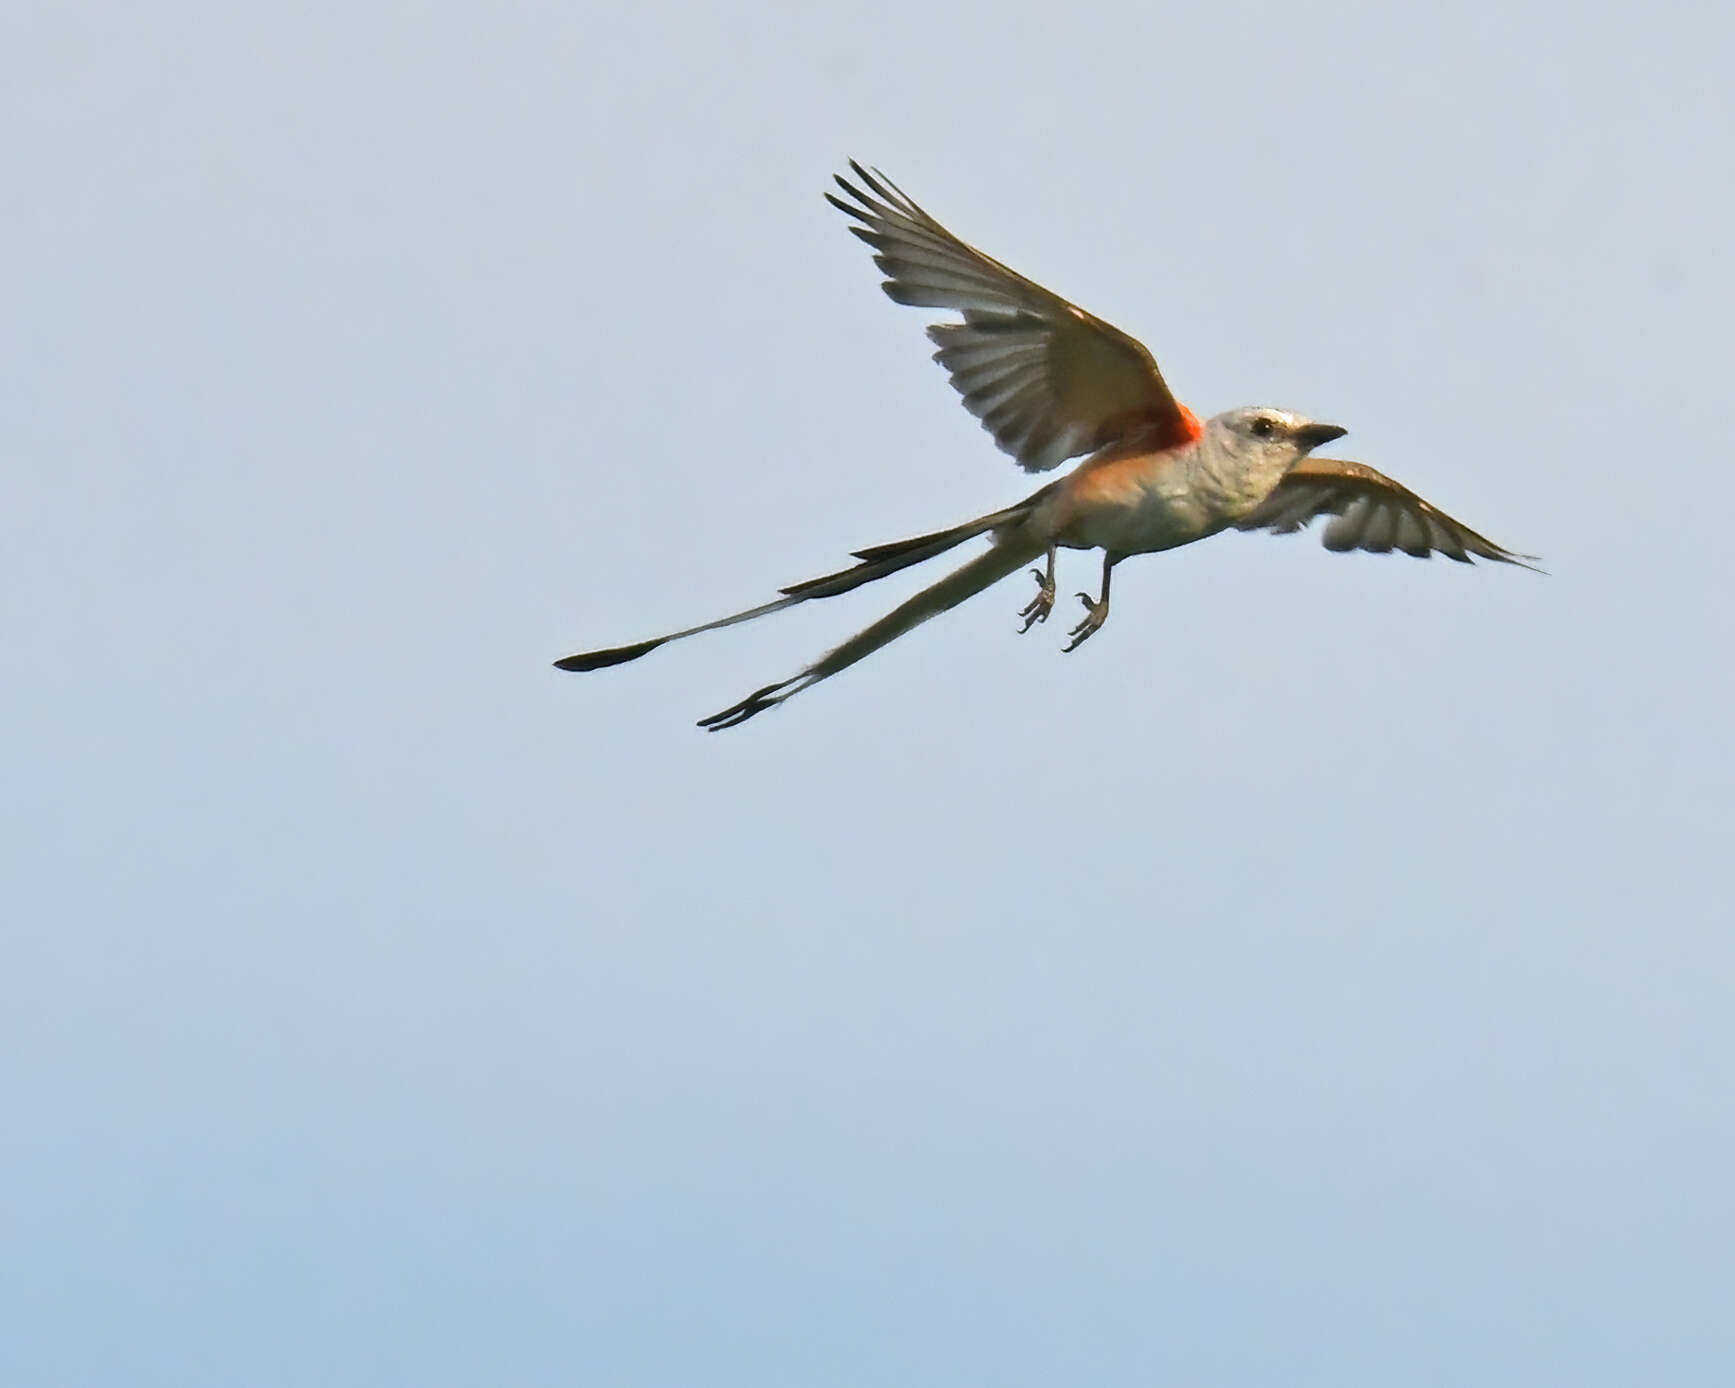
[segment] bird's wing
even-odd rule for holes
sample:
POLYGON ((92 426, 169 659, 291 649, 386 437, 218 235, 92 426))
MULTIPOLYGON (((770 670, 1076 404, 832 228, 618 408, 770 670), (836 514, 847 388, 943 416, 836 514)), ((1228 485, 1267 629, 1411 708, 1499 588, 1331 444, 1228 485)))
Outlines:
POLYGON ((964 322, 933 325, 928 334, 940 349, 933 358, 946 368, 965 405, 1024 470, 1036 472, 1134 435, 1158 449, 1187 442, 1201 433, 1199 422, 1169 391, 1149 351, 1136 340, 964 243, 932 218, 887 179, 850 162, 862 188, 839 176, 836 181, 850 202, 828 193, 827 200, 857 222, 849 229, 876 251, 875 264, 888 276, 882 289, 899 304, 959 310, 964 322))
POLYGON ((1529 567, 1534 556, 1517 554, 1498 546, 1383 474, 1361 463, 1310 456, 1296 465, 1256 509, 1236 523, 1236 529, 1293 533, 1321 515, 1333 516, 1322 536, 1327 550, 1387 553, 1395 549, 1415 557, 1428 557, 1437 551, 1458 562, 1472 563, 1472 557, 1529 567))

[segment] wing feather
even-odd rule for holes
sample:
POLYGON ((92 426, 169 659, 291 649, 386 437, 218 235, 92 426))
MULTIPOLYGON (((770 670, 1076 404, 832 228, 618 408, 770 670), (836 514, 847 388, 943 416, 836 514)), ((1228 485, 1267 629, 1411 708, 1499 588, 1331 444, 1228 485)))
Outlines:
POLYGON ((1410 556, 1425 558, 1438 552, 1458 562, 1472 563, 1472 557, 1530 568, 1535 557, 1506 550, 1443 512, 1387 476, 1361 463, 1309 456, 1293 468, 1259 507, 1235 524, 1239 530, 1293 533, 1320 516, 1332 517, 1321 538, 1327 550, 1389 553, 1395 548, 1410 556))
POLYGON ((827 200, 855 221, 850 230, 873 249, 886 294, 900 304, 957 311, 964 321, 932 325, 928 335, 939 349, 934 355, 965 403, 1004 450, 1028 471, 1049 470, 1069 458, 1136 436, 1153 447, 1173 446, 1199 436, 1199 421, 1173 398, 1149 352, 1138 341, 960 241, 881 174, 850 162, 859 185, 839 176, 835 181, 848 200, 827 192, 827 200))

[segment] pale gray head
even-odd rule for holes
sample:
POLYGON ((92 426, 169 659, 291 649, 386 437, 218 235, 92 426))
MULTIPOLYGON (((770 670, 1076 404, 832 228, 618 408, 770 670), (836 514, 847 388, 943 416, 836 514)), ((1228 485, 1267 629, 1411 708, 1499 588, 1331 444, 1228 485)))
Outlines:
POLYGON ((1197 455, 1199 469, 1216 493, 1218 510, 1231 519, 1247 513, 1262 501, 1312 449, 1346 434, 1344 428, 1318 423, 1303 416, 1271 407, 1248 407, 1219 414, 1209 421, 1197 455))
POLYGON ((1288 467, 1316 448, 1345 435, 1347 430, 1338 426, 1318 423, 1296 413, 1270 407, 1245 407, 1214 416, 1209 426, 1231 450, 1244 456, 1255 455, 1275 461, 1281 458, 1288 467))

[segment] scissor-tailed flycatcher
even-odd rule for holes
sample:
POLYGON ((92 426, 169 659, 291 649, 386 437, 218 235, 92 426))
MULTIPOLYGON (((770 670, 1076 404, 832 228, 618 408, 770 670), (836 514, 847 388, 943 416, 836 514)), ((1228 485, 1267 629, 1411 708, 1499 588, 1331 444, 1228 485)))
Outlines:
POLYGON ((1044 556, 1036 595, 1021 613, 1024 631, 1048 618, 1054 604, 1057 548, 1103 550, 1101 596, 1079 595, 1087 612, 1063 649, 1073 651, 1105 624, 1112 568, 1129 555, 1172 549, 1232 528, 1290 534, 1322 514, 1334 517, 1322 534, 1325 548, 1486 559, 1517 564, 1528 558, 1502 549, 1366 464, 1307 456, 1347 431, 1268 406, 1232 410, 1202 422, 1170 393, 1149 351, 1136 340, 969 246, 946 230, 888 180, 851 162, 863 188, 836 178, 848 201, 828 193, 827 200, 855 221, 850 231, 873 248, 888 296, 902 304, 959 311, 963 322, 936 324, 927 331, 964 404, 1023 469, 1039 473, 1086 453, 1079 467, 1015 505, 943 531, 856 552, 851 568, 785 588, 777 601, 633 645, 577 654, 555 662, 563 670, 587 671, 633 660, 668 642, 753 619, 809 600, 834 596, 939 555, 976 536, 991 535, 992 548, 899 606, 797 675, 757 691, 700 724, 714 731, 736 725, 854 664, 917 626, 1044 556))

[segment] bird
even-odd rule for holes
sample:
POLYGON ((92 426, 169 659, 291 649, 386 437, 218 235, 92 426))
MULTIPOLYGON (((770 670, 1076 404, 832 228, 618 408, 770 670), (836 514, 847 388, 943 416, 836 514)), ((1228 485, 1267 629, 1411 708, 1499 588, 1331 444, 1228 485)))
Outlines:
POLYGON ((996 445, 1028 473, 1045 473, 1076 457, 1084 461, 1016 504, 934 533, 855 551, 853 566, 781 589, 778 598, 753 608, 633 644, 572 654, 554 663, 562 671, 591 671, 633 661, 668 643, 848 592, 987 535, 991 547, 901 604, 795 675, 764 687, 698 723, 711 731, 735 727, 856 664, 875 651, 1031 564, 1037 592, 1020 611, 1022 633, 1049 619, 1056 601, 1056 555, 1061 548, 1102 551, 1099 594, 1077 593, 1085 609, 1062 650, 1072 652, 1102 629, 1108 616, 1112 572, 1127 557, 1170 550, 1230 530, 1291 534, 1326 516, 1323 543, 1327 550, 1445 556, 1467 564, 1479 559, 1531 568, 1535 557, 1507 551, 1365 463, 1314 456, 1314 450, 1345 436, 1346 429, 1269 405, 1231 409, 1203 421, 1171 393, 1151 353, 1141 342, 962 241, 882 174, 853 160, 825 199, 850 219, 849 230, 869 247, 893 302, 957 315, 927 328, 935 360, 996 445))

